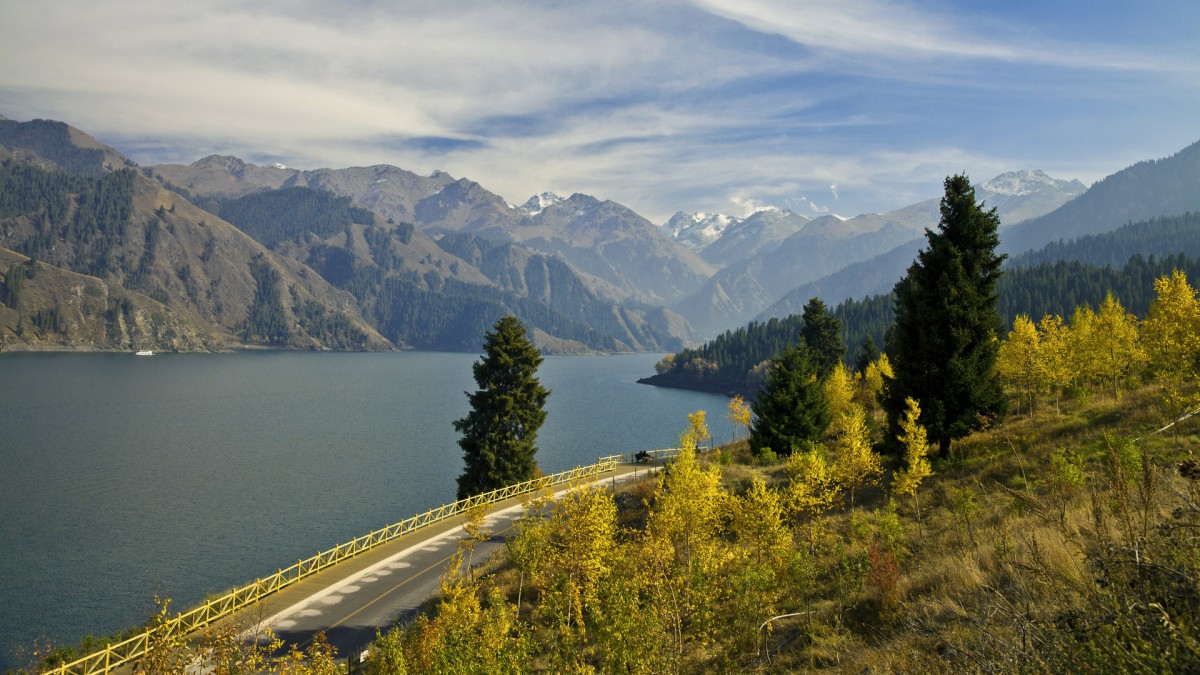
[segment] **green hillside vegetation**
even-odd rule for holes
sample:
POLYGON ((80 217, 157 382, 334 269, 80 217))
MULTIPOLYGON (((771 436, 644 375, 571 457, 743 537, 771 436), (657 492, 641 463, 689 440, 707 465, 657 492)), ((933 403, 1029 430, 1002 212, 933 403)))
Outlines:
POLYGON ((303 187, 292 187, 253 194, 230 200, 208 200, 203 207, 231 223, 267 247, 273 248, 281 241, 311 233, 322 239, 344 231, 352 223, 367 225, 374 224, 375 216, 369 210, 353 206, 349 197, 339 197, 330 193, 303 187))
POLYGON ((0 161, 0 250, 32 261, 5 260, 2 268, 4 306, 14 311, 0 316, 0 349, 152 349, 160 351, 209 351, 243 343, 313 349, 391 348, 358 317, 348 295, 340 293, 302 266, 270 253, 236 229, 155 186, 133 170, 125 168, 97 175, 73 174, 45 166, 44 160, 10 157, 0 161), (43 280, 31 283, 29 276, 44 268, 50 270, 43 280), (264 287, 274 274, 274 290, 264 287))
MULTIPOLYGON (((998 283, 998 307, 1007 327, 1021 314, 1039 318, 1047 313, 1065 315, 1081 304, 1098 307, 1110 291, 1131 312, 1144 317, 1153 299, 1153 280, 1179 268, 1191 278, 1200 278, 1200 212, 1126 225, 1116 231, 1048 245, 1045 249, 1011 259, 998 283)), ((785 345, 798 341, 803 322, 799 314, 730 330, 698 348, 686 349, 665 358, 658 366, 659 376, 646 379, 649 383, 752 396, 761 380, 763 364, 785 345)), ((880 346, 895 317, 892 294, 880 294, 857 300, 846 300, 832 309, 842 326, 842 341, 847 346, 846 363, 855 363, 867 338, 880 346)))
POLYGON ((105 152, 98 148, 84 148, 76 144, 72 138, 70 127, 63 122, 37 119, 26 122, 19 122, 12 120, 0 120, 0 146, 29 149, 40 157, 53 162, 55 166, 68 173, 91 176, 100 176, 104 171, 105 152))
MULTIPOLYGON (((869 415, 870 444, 855 449, 852 428, 835 422, 820 443, 796 449, 786 460, 755 461, 743 439, 701 457, 697 451, 706 433, 703 413, 693 416, 680 441, 683 453, 667 472, 611 494, 606 488, 576 490, 550 506, 550 516, 520 521, 504 552, 476 571, 463 568, 470 540, 443 575, 441 598, 413 623, 383 633, 372 649, 366 672, 787 672, 812 669, 858 672, 1189 672, 1200 667, 1200 464, 1188 458, 1200 444, 1194 425, 1154 433, 1175 416, 1161 406, 1166 391, 1198 404, 1194 360, 1179 381, 1165 369, 1175 348, 1160 332, 1180 308, 1192 318, 1172 335, 1200 348, 1200 305, 1169 278, 1160 281, 1160 302, 1146 323, 1135 322, 1114 303, 1101 312, 1123 317, 1147 356, 1113 378, 1088 365, 1120 330, 1094 331, 1084 309, 1066 329, 1085 348, 1066 352, 1072 379, 1039 385, 1031 394, 1036 406, 956 442, 950 456, 930 461, 916 402, 901 427, 902 456, 881 457, 878 421, 869 415)), ((1014 404, 1031 395, 1013 388, 1014 404)), ((1010 336, 1005 351, 1021 341, 1010 336)))
POLYGON ((1041 249, 1011 258, 1007 263, 1009 268, 1034 266, 1043 263, 1053 263, 1061 260, 1078 262, 1101 266, 1120 266, 1136 255, 1163 257, 1179 253, 1194 258, 1200 257, 1200 212, 1189 212, 1178 216, 1164 217, 1137 223, 1129 223, 1110 232, 1088 235, 1071 240, 1052 242, 1041 249))

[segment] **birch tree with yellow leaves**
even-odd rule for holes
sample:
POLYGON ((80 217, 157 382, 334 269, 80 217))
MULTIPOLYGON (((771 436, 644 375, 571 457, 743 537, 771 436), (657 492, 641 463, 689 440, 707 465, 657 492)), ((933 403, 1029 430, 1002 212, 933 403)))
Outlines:
POLYGON ((905 466, 896 472, 891 486, 896 495, 912 495, 919 525, 922 523, 917 491, 920 483, 932 473, 932 467, 927 457, 928 449, 928 441, 925 428, 919 423, 920 411, 919 403, 910 397, 906 399, 906 411, 900 422, 901 433, 897 437, 904 450, 905 466))
POLYGON ((1150 366, 1161 386, 1164 404, 1171 421, 1175 421, 1197 404, 1197 397, 1190 385, 1195 382, 1197 375, 1197 357, 1200 353, 1200 303, 1184 272, 1175 269, 1172 275, 1159 278, 1154 283, 1156 298, 1151 306, 1143 328, 1142 334, 1150 366))
POLYGON ((996 365, 997 373, 1002 381, 1010 385, 1017 394, 1018 400, 1018 414, 1022 398, 1027 402, 1030 415, 1033 416, 1035 396, 1042 387, 1041 372, 1038 366, 1038 354, 1041 345, 1037 328, 1026 314, 1019 314, 1014 321, 1013 328, 998 349, 996 365))
POLYGON ((851 403, 841 418, 840 424, 841 432, 836 441, 835 457, 833 467, 834 478, 842 488, 849 492, 851 505, 854 505, 856 491, 868 486, 877 484, 883 470, 880 457, 873 449, 870 441, 863 410, 857 403, 851 403))
POLYGON ((1070 331, 1059 315, 1048 314, 1038 323, 1039 348, 1035 358, 1042 382, 1051 389, 1055 397, 1055 411, 1061 413, 1060 405, 1061 393, 1070 383, 1074 375, 1071 368, 1071 357, 1069 352, 1070 338, 1070 331))

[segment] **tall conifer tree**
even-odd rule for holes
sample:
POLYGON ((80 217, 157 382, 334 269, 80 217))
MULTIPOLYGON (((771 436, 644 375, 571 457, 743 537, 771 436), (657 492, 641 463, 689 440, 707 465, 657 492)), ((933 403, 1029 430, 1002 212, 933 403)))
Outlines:
POLYGON ((455 429, 463 434, 458 443, 464 452, 465 470, 458 480, 459 499, 534 478, 537 466, 535 461, 537 432, 547 416, 544 407, 550 392, 542 386, 536 377, 536 371, 542 360, 540 353, 526 336, 525 329, 515 317, 509 316, 500 320, 491 332, 485 334, 484 357, 473 365, 473 375, 479 389, 468 396, 472 410, 467 416, 454 422, 455 429))
POLYGON ((751 407, 754 417, 750 431, 749 445, 755 455, 760 455, 765 447, 778 454, 785 455, 803 447, 806 441, 817 442, 830 424, 831 418, 822 385, 818 379, 807 346, 799 344, 786 347, 772 362, 766 381, 751 407))
POLYGON ((802 311, 803 327, 801 331, 801 337, 808 347, 819 378, 823 379, 828 377, 834 366, 842 361, 845 351, 841 338, 841 321, 832 314, 820 298, 813 297, 806 304, 802 311))
POLYGON ((926 230, 928 244, 894 289, 896 318, 887 349, 893 360, 894 377, 887 379, 885 402, 892 439, 900 432, 899 423, 909 397, 919 401, 921 421, 943 455, 948 452, 952 439, 962 437, 979 426, 981 417, 1001 417, 1006 410, 1006 401, 996 375, 997 337, 1002 325, 998 309, 996 288, 1004 255, 997 255, 999 218, 994 209, 987 210, 975 200, 975 191, 966 175, 946 177, 937 231, 926 230))

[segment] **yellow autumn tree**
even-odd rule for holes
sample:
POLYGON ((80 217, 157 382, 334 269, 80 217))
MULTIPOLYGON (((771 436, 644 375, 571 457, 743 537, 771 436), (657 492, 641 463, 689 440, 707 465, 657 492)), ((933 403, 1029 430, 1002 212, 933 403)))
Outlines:
POLYGON ((573 622, 577 629, 583 630, 585 609, 595 604, 598 585, 609 568, 609 559, 616 546, 616 508, 612 497, 607 490, 596 488, 584 488, 568 492, 554 507, 549 524, 549 542, 546 569, 549 576, 549 586, 561 593, 566 605, 566 619, 573 622))
POLYGON ((515 622, 513 609, 495 588, 490 592, 487 607, 480 600, 481 582, 473 576, 460 574, 464 551, 460 549, 453 554, 441 579, 441 596, 435 616, 421 615, 406 633, 403 653, 405 664, 412 672, 440 672, 519 673, 528 671, 531 648, 529 638, 522 634, 515 622))
POLYGON ((1039 335, 1036 327, 1026 314, 1020 314, 1015 318, 1012 330, 999 346, 996 363, 997 375, 1017 393, 1018 413, 1022 397, 1027 401, 1030 414, 1034 413, 1034 403, 1036 392, 1041 389, 1040 371, 1038 367, 1037 358, 1040 347, 1039 335))
POLYGON ((845 364, 839 361, 831 370, 823 385, 824 393, 831 419, 830 429, 835 433, 840 433, 840 423, 845 413, 852 402, 854 397, 853 379, 849 369, 845 364))
POLYGON ((720 485, 720 470, 718 466, 701 467, 697 461, 694 416, 688 416, 692 423, 680 438, 680 453, 664 474, 657 491, 655 503, 647 517, 645 544, 647 556, 659 561, 662 575, 653 581, 655 595, 671 603, 670 614, 675 625, 686 619, 697 634, 704 635, 715 628, 714 621, 718 600, 710 590, 711 585, 719 573, 721 548, 717 540, 721 518, 725 512, 726 496, 720 485))
POLYGON ((1071 360, 1069 351, 1071 338, 1069 329, 1058 315, 1048 314, 1037 324, 1040 341, 1036 359, 1036 364, 1040 374, 1039 379, 1054 392, 1056 412, 1061 412, 1059 405, 1062 390, 1069 385, 1074 375, 1071 368, 1071 360))
POLYGON ((1145 321, 1142 334, 1150 366, 1157 378, 1162 390, 1165 407, 1171 420, 1176 420, 1196 403, 1196 395, 1192 390, 1197 374, 1197 357, 1200 353, 1200 304, 1184 273, 1176 269, 1171 275, 1156 279, 1154 285, 1156 296, 1145 321))
POLYGON ((851 403, 842 417, 840 425, 841 432, 837 439, 833 469, 834 478, 840 486, 850 494, 850 504, 854 504, 855 492, 870 485, 875 485, 883 471, 880 457, 873 450, 869 437, 863 409, 856 403, 851 403))
MULTIPOLYGON (((689 415, 690 427, 680 438, 680 453, 662 479, 654 507, 648 516, 647 531, 651 536, 669 543, 677 562, 686 568, 701 561, 710 553, 724 501, 724 494, 720 487, 720 469, 715 466, 701 468, 696 457, 697 437, 695 415, 689 415)), ((703 421, 703 410, 698 418, 703 421)))
POLYGON ((743 432, 747 432, 752 419, 750 406, 745 401, 742 396, 736 395, 730 401, 728 407, 727 418, 734 427, 734 436, 733 440, 736 441, 738 428, 741 428, 743 432))
POLYGON ((778 493, 768 488, 761 477, 755 476, 749 489, 744 495, 732 498, 730 532, 737 547, 756 564, 781 567, 788 552, 791 536, 784 524, 784 510, 783 501, 778 493))
POLYGON ((832 466, 826 456, 824 447, 815 445, 807 449, 795 452, 788 456, 785 468, 789 481, 785 499, 787 510, 800 520, 810 520, 830 509, 837 500, 841 487, 834 476, 832 466))
POLYGON ((695 412, 688 414, 689 427, 684 434, 689 436, 694 450, 698 451, 702 451, 703 444, 713 439, 706 423, 706 411, 699 410, 695 412))
POLYGON ((721 587, 724 599, 721 604, 726 610, 726 624, 734 627, 734 639, 744 649, 752 648, 757 637, 757 629, 763 620, 776 614, 786 586, 784 579, 792 547, 791 533, 785 525, 782 501, 778 493, 768 488, 761 478, 755 477, 749 489, 742 495, 731 499, 729 532, 733 539, 734 560, 728 564, 721 587))
POLYGON ((1069 367, 1073 375, 1073 382, 1085 391, 1089 390, 1092 383, 1098 380, 1098 376, 1095 361, 1091 358, 1096 327, 1096 314, 1087 303, 1076 307, 1071 317, 1069 333, 1067 338, 1069 367))
POLYGON ((918 401, 906 397, 906 410, 900 422, 901 433, 896 437, 904 449, 905 466, 895 473, 892 485, 893 492, 898 495, 912 495, 919 525, 921 520, 917 490, 921 482, 932 473, 932 467, 927 457, 928 445, 926 430, 919 422, 921 412, 918 401))
POLYGON ((1109 292, 1096 313, 1088 347, 1093 361, 1093 372, 1101 382, 1111 382, 1115 399, 1120 399, 1121 384, 1130 373, 1139 371, 1146 363, 1145 351, 1139 340, 1138 321, 1109 292))
POLYGON ((868 413, 876 420, 881 409, 880 400, 883 390, 884 379, 894 377, 894 372, 886 353, 881 353, 877 359, 869 364, 863 374, 860 392, 860 402, 868 413))

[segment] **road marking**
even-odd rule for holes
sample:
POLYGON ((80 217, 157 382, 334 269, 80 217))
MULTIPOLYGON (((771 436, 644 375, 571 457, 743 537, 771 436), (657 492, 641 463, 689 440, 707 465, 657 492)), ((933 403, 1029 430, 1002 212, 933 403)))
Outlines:
MULTIPOLYGON (((461 539, 462 526, 460 525, 434 537, 413 545, 363 570, 365 574, 386 574, 391 572, 384 568, 401 569, 413 566, 401 559, 419 550, 431 550, 426 548, 434 544, 440 545, 448 539, 461 539)), ((298 611, 302 611, 312 603, 328 598, 356 580, 353 574, 329 586, 269 617, 242 634, 251 635, 255 629, 265 626, 271 626, 298 611)), ((610 480, 614 483, 636 478, 636 474, 631 473, 618 476, 600 479, 584 485, 570 487, 553 493, 550 499, 555 499, 572 490, 606 483, 610 480)), ((494 512, 490 515, 497 517, 517 518, 526 505, 519 503, 494 512)), ((342 601, 341 595, 331 601, 325 600, 324 604, 331 605, 342 601)), ((425 569, 410 578, 415 578, 429 570, 425 569)), ((436 564, 443 564, 451 556, 448 556, 436 564)), ((333 626, 338 625, 351 617, 347 617, 333 626)), ((390 590, 380 596, 387 595, 390 590)), ((403 585, 406 581, 397 585, 403 585)))

